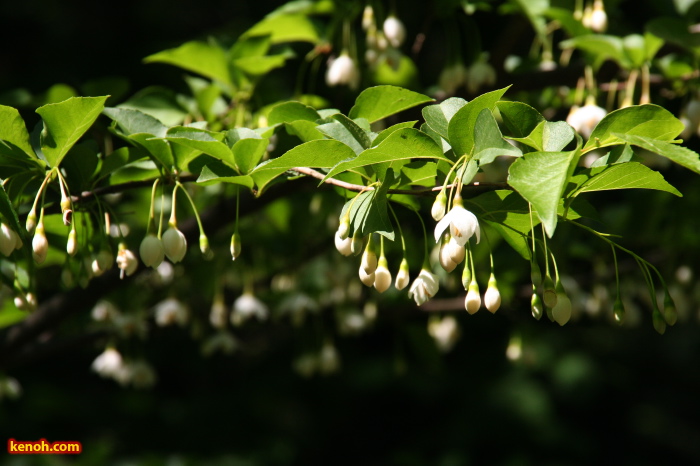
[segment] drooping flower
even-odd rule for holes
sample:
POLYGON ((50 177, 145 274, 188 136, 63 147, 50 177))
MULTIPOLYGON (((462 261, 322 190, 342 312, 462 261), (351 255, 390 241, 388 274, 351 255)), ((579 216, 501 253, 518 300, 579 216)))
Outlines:
POLYGON ((439 87, 448 95, 454 95, 457 89, 461 86, 465 84, 467 76, 467 69, 462 62, 456 62, 444 68, 439 76, 438 83, 439 87))
POLYGON ((444 217, 446 208, 447 198, 446 194, 444 189, 439 192, 439 193, 436 197, 431 209, 431 214, 435 221, 439 221, 444 217))
POLYGON ((147 234, 142 241, 140 245, 139 252, 142 262, 148 267, 156 268, 163 262, 165 254, 162 241, 154 234, 147 234))
POLYGON ((74 227, 70 230, 68 237, 67 243, 66 250, 69 255, 74 256, 77 252, 77 233, 74 227))
POLYGON ((175 324, 182 326, 184 326, 188 318, 188 310, 180 301, 174 298, 167 298, 156 305, 154 309, 156 325, 163 327, 175 324))
POLYGON ((356 90, 359 85, 360 79, 359 71, 355 62, 349 55, 347 51, 343 51, 338 58, 329 60, 329 65, 326 74, 326 82, 328 86, 333 87, 339 85, 348 85, 351 89, 356 90))
POLYGON ((369 275, 374 273, 376 271, 378 264, 378 259, 374 248, 372 239, 372 235, 369 235, 369 240, 362 256, 361 263, 361 268, 364 269, 365 273, 369 275))
POLYGON ((483 57, 469 67, 466 74, 466 83, 468 91, 473 94, 476 94, 483 85, 487 87, 495 85, 496 79, 496 70, 486 61, 486 57, 483 57))
POLYGON ((101 300, 96 303, 91 312, 92 320, 103 322, 114 321, 120 314, 119 310, 111 301, 101 300))
POLYGON ((381 293, 385 292, 390 286, 392 281, 391 273, 388 269, 388 264, 386 259, 383 255, 379 258, 378 265, 374 273, 375 275, 374 285, 375 289, 381 293))
POLYGON ((347 236, 345 239, 341 239, 340 232, 336 232, 335 237, 335 244, 336 248, 342 255, 347 256, 352 255, 352 237, 347 236))
POLYGON ((554 321, 556 321, 561 326, 565 325, 570 320, 572 308, 571 302, 566 293, 561 282, 557 279, 556 290, 556 296, 557 298, 556 305, 552 308, 551 313, 554 321))
POLYGON ((594 129, 598 124, 607 114, 606 110, 596 105, 594 99, 589 98, 584 106, 578 108, 573 106, 566 120, 566 122, 570 125, 582 136, 586 139, 589 139, 594 129))
POLYGON ((465 301, 465 308, 469 314, 474 314, 478 311, 481 306, 481 299, 478 285, 473 276, 472 280, 469 286, 468 292, 465 301))
POLYGON ((453 271, 457 265, 451 258, 451 251, 448 245, 452 240, 448 231, 443 236, 439 251, 439 263, 448 273, 453 271))
POLYGON ((464 246, 472 235, 476 235, 477 243, 480 241, 480 229, 478 221, 475 215, 471 212, 463 207, 461 197, 458 192, 453 201, 453 207, 437 224, 435 228, 435 239, 438 243, 443 232, 449 227, 452 239, 460 246, 464 246))
POLYGON ((499 309, 501 302, 501 298, 500 293, 498 289, 496 280, 494 274, 492 273, 489 280, 488 284, 487 289, 484 296, 484 305, 491 313, 495 313, 499 309))
POLYGON ((108 347, 94 360, 91 366, 92 370, 102 377, 105 378, 109 377, 111 378, 116 376, 123 368, 123 359, 120 353, 114 347, 108 347))
POLYGON ((48 251, 48 242, 44 230, 44 225, 41 220, 36 227, 35 234, 32 241, 33 257, 36 263, 39 264, 43 263, 45 261, 48 251))
POLYGON ((446 316, 442 318, 431 319, 428 324, 428 333, 434 340, 439 350, 443 352, 448 352, 453 348, 454 344, 458 341, 460 332, 457 320, 452 316, 446 316))
POLYGON ((332 341, 326 341, 322 347, 318 357, 318 369, 321 374, 327 375, 336 372, 340 369, 340 357, 338 352, 332 341))
POLYGON ((384 34, 389 42, 392 46, 397 48, 401 46, 405 40, 406 36, 406 30, 404 25, 395 15, 391 15, 387 17, 383 24, 383 30, 384 34))
POLYGON ((365 285, 369 287, 373 286, 375 279, 375 272, 373 272, 369 274, 367 273, 364 267, 360 266, 358 274, 359 274, 360 281, 365 285))
POLYGON ((254 317, 261 321, 267 319, 269 312, 268 307, 251 293, 249 292, 244 292, 244 294, 237 298, 233 305, 233 309, 231 315, 231 321, 234 326, 239 326, 247 320, 254 317))
POLYGON ((607 29, 608 21, 607 15, 604 8, 602 0, 595 0, 592 11, 591 10, 589 21, 589 26, 593 31, 601 33, 607 29))
POLYGON ((131 276, 136 270, 138 266, 138 262, 134 253, 128 249, 124 243, 120 243, 117 257, 116 261, 119 269, 121 270, 120 277, 123 278, 125 273, 127 276, 131 276))
POLYGON ((399 268, 399 270, 396 276, 395 283, 395 287, 397 290, 401 290, 405 288, 408 284, 410 280, 409 271, 408 261, 404 258, 403 258, 399 268))
POLYGON ((101 249, 94 257, 91 264, 91 268, 95 276, 100 276, 106 271, 110 269, 114 260, 114 257, 112 253, 109 249, 101 249))
POLYGON ((426 268, 422 268, 418 276, 414 281, 409 290, 409 297, 413 298, 417 305, 421 305, 436 295, 439 287, 438 277, 430 272, 426 268))
POLYGON ((182 261, 187 251, 187 242, 184 235, 175 225, 171 224, 162 237, 163 248, 165 254, 171 262, 176 263, 182 261))
POLYGON ((7 224, 3 223, 0 226, 0 251, 3 255, 8 256, 17 248, 17 242, 22 240, 19 240, 19 237, 7 224))
POLYGON ((209 317, 210 322, 213 327, 221 329, 225 328, 228 315, 228 312, 222 296, 219 295, 215 297, 210 310, 209 317))

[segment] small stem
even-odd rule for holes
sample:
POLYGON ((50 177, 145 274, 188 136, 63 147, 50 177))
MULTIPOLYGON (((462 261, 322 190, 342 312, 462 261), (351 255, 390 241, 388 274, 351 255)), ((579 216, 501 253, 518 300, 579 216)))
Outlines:
POLYGON ((388 205, 389 209, 393 216, 399 231, 399 235, 401 239, 403 254, 405 258, 406 252, 406 246, 405 239, 403 234, 402 229, 397 216, 393 208, 390 203, 386 204, 388 205))
POLYGON ((427 232, 424 221, 418 212, 415 213, 418 217, 422 227, 424 238, 424 254, 423 267, 427 267, 425 266, 427 265, 429 269, 428 245, 428 241, 427 232))
MULTIPOLYGON (((178 188, 179 187, 185 194, 190 203, 194 213, 197 222, 199 227, 200 235, 204 235, 205 234, 203 226, 198 211, 194 202, 192 198, 188 192, 182 184, 178 181, 176 181, 176 185, 175 190, 178 188)), ((171 222, 173 222, 174 215, 175 201, 175 192, 174 190, 173 197, 173 211, 171 214, 171 222)))

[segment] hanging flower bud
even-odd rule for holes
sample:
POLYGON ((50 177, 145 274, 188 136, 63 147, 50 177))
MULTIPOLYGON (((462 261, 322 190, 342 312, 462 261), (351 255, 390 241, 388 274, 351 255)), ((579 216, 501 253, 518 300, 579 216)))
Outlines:
POLYGON ((112 253, 109 249, 102 249, 95 256, 91 264, 92 271, 96 276, 100 276, 106 271, 110 269, 114 260, 114 257, 112 253))
POLYGON ((439 350, 443 352, 449 352, 458 340, 460 333, 458 322, 453 316, 446 316, 442 318, 431 318, 428 323, 428 333, 434 340, 439 350))
POLYGON ((375 289, 381 293, 385 292, 389 288, 391 284, 392 280, 391 274, 388 269, 388 264, 385 256, 382 255, 379 259, 378 266, 375 271, 375 276, 374 285, 375 289))
POLYGON ((604 9, 602 0, 595 0, 592 11, 591 12, 588 21, 590 29, 596 32, 602 33, 607 29, 608 21, 607 15, 604 9))
POLYGON ((614 304, 613 311, 613 315, 615 322, 621 325, 624 321, 625 315, 625 310, 621 298, 618 296, 614 304))
POLYGON ((66 250, 70 256, 74 256, 77 252, 77 233, 74 226, 73 226, 70 231, 68 236, 66 250))
POLYGON ((368 30, 374 26, 374 13, 373 9, 371 5, 366 5, 363 11, 362 20, 362 30, 368 30))
POLYGON ((607 114, 606 110, 596 105, 595 100, 592 96, 588 96, 585 106, 578 108, 572 108, 566 120, 566 122, 570 125, 582 136, 586 139, 589 139, 594 129, 598 124, 607 114))
POLYGON ((545 306, 551 309, 556 305, 558 297, 555 288, 554 283, 550 275, 546 274, 543 285, 544 285, 544 294, 543 292, 544 302, 545 306))
POLYGON ((403 290, 408 284, 410 279, 409 272, 409 266, 405 257, 400 264, 399 270, 396 276, 395 283, 394 287, 398 290, 403 290))
POLYGON ((318 365, 319 372, 325 375, 331 374, 338 371, 340 368, 340 358, 337 350, 332 341, 326 341, 323 345, 319 354, 317 363, 318 365))
POLYGON ((359 272, 359 277, 361 282, 365 285, 369 287, 373 286, 375 279, 375 273, 373 272, 370 274, 366 273, 365 268, 361 266, 360 265, 359 272))
POLYGON ((157 325, 163 327, 168 326, 173 324, 177 324, 181 327, 185 325, 188 319, 188 309, 178 300, 174 298, 167 298, 157 304, 154 308, 155 320, 157 325))
POLYGON ((484 296, 484 305, 491 313, 495 313, 499 309, 501 302, 501 298, 500 293, 497 287, 497 283, 493 272, 489 278, 487 290, 484 296))
POLYGON ((536 292, 536 291, 533 285, 533 291, 531 301, 531 311, 532 315, 536 320, 540 320, 543 314, 543 305, 542 301, 540 297, 536 292))
POLYGON ((44 226, 43 221, 40 221, 36 228, 35 234, 32 241, 33 257, 36 263, 40 264, 44 262, 46 258, 48 251, 48 242, 44 230, 44 226))
POLYGON ((240 255, 242 246, 240 234, 237 231, 232 235, 230 247, 230 251, 232 256, 232 260, 234 260, 240 255))
POLYGON ((210 312, 209 317, 210 322, 213 327, 221 329, 225 328, 228 315, 226 306, 221 295, 219 293, 214 299, 210 312))
POLYGON ((93 361, 91 369, 103 378, 113 377, 122 370, 124 363, 121 355, 114 347, 109 347, 93 361))
POLYGON ((338 58, 329 60, 329 65, 326 74, 326 82, 328 86, 333 87, 339 85, 348 85, 351 89, 356 90, 359 85, 360 77, 359 71, 353 59, 348 55, 347 51, 343 51, 338 58))
POLYGON ((465 258, 466 254, 466 250, 464 246, 457 243, 452 237, 447 244, 447 248, 450 259, 457 265, 461 263, 465 258))
POLYGON ((357 231, 356 231, 352 238, 351 245, 351 253, 356 256, 360 254, 363 250, 362 248, 363 246, 363 240, 362 235, 361 237, 357 231))
POLYGON ((124 273, 127 276, 131 276, 136 270, 138 266, 138 262, 133 252, 128 249, 124 243, 120 243, 118 249, 118 254, 116 259, 118 267, 121 271, 120 278, 124 279, 124 273))
POLYGON ((367 275, 372 274, 377 270, 378 261, 376 253, 373 245, 372 236, 370 233, 369 239, 361 260, 361 269, 362 267, 367 275))
POLYGON ((593 28, 592 27, 592 9, 590 5, 587 5, 584 9, 581 21, 582 21, 583 26, 589 29, 593 28))
POLYGON ((451 258, 450 249, 448 246, 451 240, 451 236, 449 232, 448 232, 443 235, 442 240, 439 251, 439 262, 445 271, 452 272, 456 268, 457 264, 451 258))
POLYGON ((540 268, 533 256, 531 263, 531 281, 533 285, 533 288, 539 288, 542 284, 542 276, 540 268))
POLYGON ((70 199, 62 192, 62 198, 60 203, 61 209, 63 216, 63 222, 65 226, 69 226, 72 222, 72 216, 73 212, 71 208, 72 207, 70 199))
POLYGON ((352 242, 353 242, 351 237, 347 237, 344 239, 340 238, 339 232, 336 232, 335 237, 335 244, 336 248, 342 255, 347 256, 352 255, 352 242))
POLYGON ((162 236, 163 249, 165 254, 171 262, 176 263, 181 262, 187 252, 187 242, 184 235, 174 224, 170 224, 170 226, 162 236))
POLYGON ((397 48, 401 46, 405 40, 406 36, 406 31, 405 27, 401 21, 394 15, 390 15, 383 23, 383 30, 384 34, 389 42, 393 47, 397 48))
POLYGON ((199 242, 200 244, 200 250, 204 259, 207 260, 211 260, 213 257, 213 253, 210 247, 208 239, 206 235, 200 234, 199 242))
POLYGON ((479 288, 476 279, 472 278, 465 301, 465 308, 469 314, 473 315, 478 311, 481 306, 481 300, 479 288))
POLYGON ((468 259, 465 263, 462 274, 462 284, 465 290, 468 290, 472 278, 471 269, 469 264, 469 260, 468 259))
POLYGON ((673 326, 677 321, 677 313, 676 309, 675 304, 669 293, 667 289, 665 290, 664 305, 664 311, 663 315, 664 319, 668 325, 673 326))
POLYGON ((422 268, 418 276, 414 281, 409 290, 409 297, 413 298, 417 305, 421 305, 431 298, 435 296, 439 288, 438 277, 425 268, 422 268))
POLYGON ((164 261, 164 250, 162 241, 158 237, 150 233, 145 236, 140 245, 139 252, 142 262, 148 267, 156 268, 164 261))
POLYGON ((3 223, 0 226, 0 251, 3 255, 8 256, 14 251, 16 247, 17 241, 19 237, 7 224, 3 223))
POLYGON ((570 320, 571 314, 571 302, 566 293, 560 280, 557 280, 556 289, 556 297, 557 299, 556 304, 551 311, 553 319, 561 326, 565 325, 570 320))
POLYGON ((467 74, 467 68, 460 62, 456 62, 445 67, 440 74, 438 81, 438 86, 448 95, 454 95, 458 88, 466 82, 467 74))
POLYGON ((431 214, 435 221, 441 220, 444 216, 446 211, 447 196, 443 188, 436 197, 431 209, 431 214))
POLYGON ((337 235, 343 240, 348 239, 350 228, 350 218, 347 212, 342 218, 340 222, 339 227, 337 231, 337 235))
POLYGON ((32 210, 28 213, 26 221, 26 229, 29 234, 33 233, 36 226, 37 218, 36 213, 34 208, 32 208, 32 210))
POLYGON ((652 316, 654 329, 660 334, 662 335, 665 333, 667 324, 657 306, 655 304, 652 316))

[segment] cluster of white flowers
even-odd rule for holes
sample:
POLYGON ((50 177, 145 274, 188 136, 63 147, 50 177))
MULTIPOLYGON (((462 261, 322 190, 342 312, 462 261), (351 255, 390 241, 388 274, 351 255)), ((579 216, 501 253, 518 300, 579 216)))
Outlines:
POLYGON ((601 33, 606 31, 608 24, 608 19, 603 4, 603 0, 594 0, 592 7, 588 4, 584 11, 581 19, 584 26, 592 31, 601 33))

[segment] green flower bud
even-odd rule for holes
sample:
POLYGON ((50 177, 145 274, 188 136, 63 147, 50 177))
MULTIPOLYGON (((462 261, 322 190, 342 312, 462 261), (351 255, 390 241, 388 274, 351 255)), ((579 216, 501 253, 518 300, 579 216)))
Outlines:
POLYGON ((556 292, 557 302, 551 311, 553 319, 561 326, 565 325, 569 320, 571 316, 571 303, 560 281, 558 279, 556 286, 556 292))
POLYGON ((613 311, 613 315, 615 322, 621 325, 624 321, 625 315, 625 310, 621 299, 619 295, 614 304, 613 311))
POLYGON ((652 315, 654 328, 659 334, 664 335, 666 328, 666 322, 658 308, 655 305, 652 315))
POLYGON ((206 235, 202 234, 200 234, 199 242, 200 244, 200 250, 205 260, 209 260, 213 258, 213 253, 210 247, 208 239, 206 235))
POLYGON ((665 321, 668 325, 673 326, 677 321, 677 312, 675 304, 668 291, 669 290, 665 290, 664 305, 664 311, 663 316, 665 321))
POLYGON ((551 309, 556 305, 557 301, 557 295, 554 283, 550 275, 548 273, 545 277, 543 285, 544 285, 543 299, 545 306, 551 309))
POLYGON ((538 295, 533 286, 533 292, 531 300, 531 309, 532 315, 536 320, 540 320, 543 314, 543 304, 541 299, 539 295, 538 295))
POLYGON ((37 223, 37 218, 36 214, 35 209, 32 209, 27 216, 26 223, 26 229, 30 235, 33 233, 37 223))
POLYGON ((465 290, 467 290, 471 281, 472 278, 470 264, 469 265, 469 260, 466 260, 465 263, 462 275, 462 283, 465 290))
POLYGON ((433 218, 437 221, 441 220, 444 216, 446 211, 447 198, 445 190, 441 190, 437 196, 432 206, 431 210, 431 214, 433 218))
POLYGON ((241 238, 239 233, 237 230, 232 236, 231 240, 230 251, 232 256, 232 260, 234 260, 240 255, 242 246, 241 242, 241 238))

